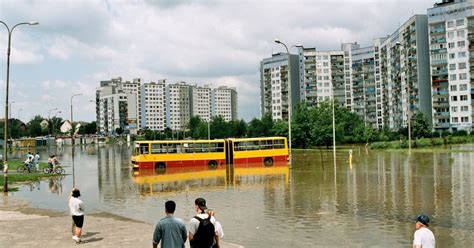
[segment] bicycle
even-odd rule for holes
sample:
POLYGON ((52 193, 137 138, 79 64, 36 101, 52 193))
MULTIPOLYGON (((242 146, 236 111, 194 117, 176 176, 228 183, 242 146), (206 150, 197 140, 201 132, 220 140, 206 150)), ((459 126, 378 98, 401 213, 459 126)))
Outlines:
POLYGON ((30 173, 34 173, 39 172, 36 169, 35 165, 32 163, 23 163, 22 165, 17 168, 17 172, 19 173, 23 173, 27 172, 30 173))
POLYGON ((43 170, 44 173, 47 174, 65 174, 65 170, 59 165, 56 165, 54 168, 49 166, 45 167, 43 170))

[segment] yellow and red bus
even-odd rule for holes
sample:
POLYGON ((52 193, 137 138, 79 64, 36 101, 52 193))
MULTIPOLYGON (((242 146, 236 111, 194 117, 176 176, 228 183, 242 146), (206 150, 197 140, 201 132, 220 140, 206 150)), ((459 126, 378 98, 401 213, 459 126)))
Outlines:
POLYGON ((246 138, 230 139, 226 140, 226 146, 229 152, 227 152, 226 161, 229 164, 262 164, 266 166, 271 166, 275 164, 287 163, 288 159, 288 152, 287 139, 284 137, 266 137, 262 138, 246 138))
POLYGON ((215 168, 219 165, 246 163, 253 163, 262 164, 266 166, 271 166, 275 163, 286 163, 288 158, 288 152, 287 139, 284 137, 267 137, 263 138, 249 138, 205 140, 154 141, 136 141, 131 161, 134 169, 148 169, 163 170, 166 168, 179 167, 206 166, 211 168, 215 168))

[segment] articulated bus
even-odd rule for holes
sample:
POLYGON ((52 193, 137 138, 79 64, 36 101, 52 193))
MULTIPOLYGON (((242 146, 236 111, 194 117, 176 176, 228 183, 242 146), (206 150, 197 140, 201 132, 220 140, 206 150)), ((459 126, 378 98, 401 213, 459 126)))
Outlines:
POLYGON ((287 163, 288 155, 287 139, 284 137, 267 137, 263 138, 239 138, 208 140, 190 140, 168 141, 136 141, 131 161, 134 169, 153 169, 161 171, 167 168, 180 167, 207 166, 210 168, 216 168, 220 165, 246 163, 259 163, 267 166, 271 166, 275 163, 287 163))

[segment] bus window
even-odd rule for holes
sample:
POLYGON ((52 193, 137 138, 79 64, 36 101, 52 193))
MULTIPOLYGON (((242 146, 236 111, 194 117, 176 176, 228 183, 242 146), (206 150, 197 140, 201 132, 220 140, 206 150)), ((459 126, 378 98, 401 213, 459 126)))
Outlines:
POLYGON ((154 154, 161 154, 166 153, 166 149, 163 149, 163 144, 151 144, 151 153, 154 154))
POLYGON ((184 152, 187 153, 191 153, 195 152, 193 150, 193 143, 189 143, 188 145, 188 143, 184 143, 183 145, 182 143, 184 150, 184 152))
POLYGON ((222 142, 218 143, 217 144, 217 150, 215 151, 220 152, 224 152, 224 143, 222 142))
POLYGON ((140 154, 149 154, 149 144, 140 144, 140 154))
POLYGON ((285 139, 277 139, 273 141, 273 145, 274 149, 283 149, 285 147, 284 140, 285 139))
POLYGON ((166 147, 167 149, 167 153, 177 153, 177 148, 176 144, 170 143, 168 143, 166 147))
POLYGON ((260 141, 260 149, 265 150, 269 149, 273 149, 273 147, 272 140, 264 140, 260 141))

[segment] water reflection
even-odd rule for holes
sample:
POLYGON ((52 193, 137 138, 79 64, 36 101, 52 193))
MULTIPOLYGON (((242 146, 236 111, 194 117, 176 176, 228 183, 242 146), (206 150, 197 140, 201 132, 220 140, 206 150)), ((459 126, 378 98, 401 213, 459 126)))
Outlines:
POLYGON ((164 171, 154 170, 138 170, 132 172, 133 178, 133 182, 138 185, 140 194, 145 195, 153 195, 156 193, 170 191, 176 192, 187 191, 191 188, 195 188, 209 190, 216 188, 224 189, 247 185, 255 186, 264 184, 268 181, 270 176, 277 180, 283 178, 286 184, 288 184, 289 170, 287 163, 277 163, 269 168, 260 163, 257 164, 220 165, 215 168, 210 168, 206 166, 182 167, 168 168, 164 171))
MULTIPOLYGON (((287 166, 265 167, 257 164, 229 166, 221 166, 213 170, 206 167, 180 168, 169 168, 165 171, 130 171, 130 152, 128 146, 110 146, 77 147, 75 155, 76 182, 89 209, 109 212, 152 223, 162 217, 162 206, 166 200, 174 199, 178 206, 176 215, 184 219, 192 219, 194 199, 198 197, 206 198, 208 205, 219 212, 219 220, 224 226, 227 241, 238 243, 248 247, 272 247, 293 246, 297 247, 334 246, 410 246, 414 231, 413 218, 417 213, 424 212, 433 219, 432 227, 439 246, 470 246, 474 241, 474 163, 474 145, 459 146, 452 150, 425 152, 415 150, 410 154, 403 152, 370 151, 362 147, 352 147, 352 160, 348 149, 338 150, 334 161, 332 151, 326 149, 293 151, 293 169, 289 170, 287 166)), ((33 206, 57 209, 67 211, 65 200, 70 189, 72 180, 70 175, 64 178, 49 179, 36 185, 26 185, 13 195, 29 200, 33 206)), ((71 148, 66 147, 56 151, 62 161, 70 161, 72 154, 71 148)), ((66 164, 66 172, 71 174, 72 168, 66 164)))

